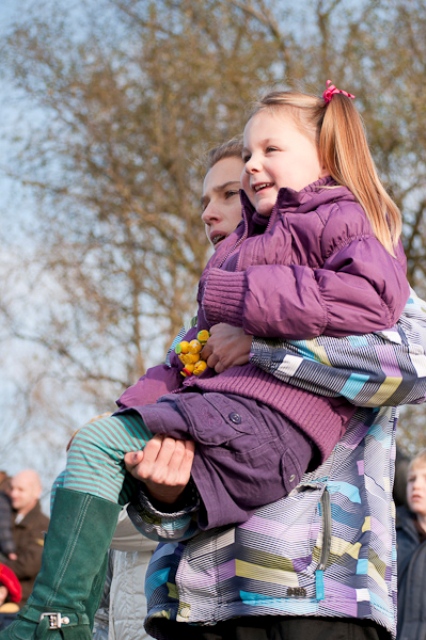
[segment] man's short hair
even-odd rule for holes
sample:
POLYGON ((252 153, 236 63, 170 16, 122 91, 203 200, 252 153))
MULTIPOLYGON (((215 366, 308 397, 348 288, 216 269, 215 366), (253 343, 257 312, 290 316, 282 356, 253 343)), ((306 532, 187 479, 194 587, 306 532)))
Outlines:
POLYGON ((223 159, 234 157, 242 159, 242 155, 243 143, 242 136, 237 136, 209 150, 206 156, 206 171, 210 170, 216 163, 223 159))

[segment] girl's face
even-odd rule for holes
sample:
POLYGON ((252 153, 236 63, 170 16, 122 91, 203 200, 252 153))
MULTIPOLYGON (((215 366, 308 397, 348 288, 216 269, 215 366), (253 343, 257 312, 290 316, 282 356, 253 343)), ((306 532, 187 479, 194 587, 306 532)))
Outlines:
POLYGON ((244 132, 244 141, 243 158, 245 166, 242 176, 242 187, 259 214, 269 217, 276 200, 279 189, 284 187, 299 191, 326 174, 320 163, 315 143, 308 135, 303 133, 285 109, 281 109, 274 112, 261 111, 253 116, 246 125, 244 132))
POLYGON ((421 516, 426 516, 426 464, 420 460, 408 471, 407 484, 407 501, 410 508, 413 512, 421 516))

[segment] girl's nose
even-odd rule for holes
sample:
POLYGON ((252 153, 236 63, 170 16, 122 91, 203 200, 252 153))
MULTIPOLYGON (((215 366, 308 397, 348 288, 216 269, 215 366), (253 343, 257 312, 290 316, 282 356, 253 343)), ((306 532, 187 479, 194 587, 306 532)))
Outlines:
POLYGON ((244 169, 246 173, 251 174, 252 174, 260 170, 260 164, 258 158, 254 154, 246 161, 244 169))

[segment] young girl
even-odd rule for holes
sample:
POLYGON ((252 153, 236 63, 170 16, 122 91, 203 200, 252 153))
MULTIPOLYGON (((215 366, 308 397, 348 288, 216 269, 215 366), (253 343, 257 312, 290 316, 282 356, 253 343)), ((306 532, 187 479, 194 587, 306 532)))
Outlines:
MULTIPOLYGON (((243 224, 219 246, 200 279, 198 326, 187 334, 187 339, 221 321, 244 328, 245 333, 268 337, 306 338, 324 334, 335 336, 358 334, 391 327, 398 318, 410 293, 404 274, 405 259, 398 241, 401 227, 400 212, 381 186, 366 142, 361 120, 352 102, 353 97, 330 86, 321 99, 302 94, 282 93, 267 95, 249 120, 244 135, 246 169, 243 179, 243 224)), ((62 637, 50 631, 66 625, 68 637, 89 638, 95 595, 102 586, 100 567, 113 533, 120 504, 127 500, 130 483, 124 481, 123 454, 142 447, 154 432, 195 439, 197 446, 192 476, 201 499, 200 523, 204 528, 243 521, 254 507, 270 502, 290 492, 306 469, 315 467, 328 456, 355 410, 346 401, 321 397, 286 385, 252 365, 233 367, 216 376, 211 370, 199 377, 179 378, 182 365, 176 356, 172 360, 172 375, 164 381, 162 368, 146 376, 159 389, 174 391, 155 405, 139 406, 81 429, 71 444, 63 488, 58 489, 45 548, 45 561, 32 597, 21 618, 2 638, 62 637)))
MULTIPOLYGON (((218 248, 201 277, 198 296, 199 308, 197 331, 222 322, 242 327, 246 334, 268 337, 310 338, 323 334, 335 336, 368 333, 394 324, 410 294, 404 273, 404 255, 398 242, 401 224, 399 211, 380 184, 367 146, 362 124, 350 95, 328 92, 329 102, 301 94, 279 93, 268 95, 256 109, 244 131, 243 224, 218 248)), ((326 459, 340 438, 354 410, 347 402, 328 400, 282 384, 251 365, 232 367, 216 377, 210 373, 184 381, 184 393, 165 396, 155 405, 133 407, 152 432, 193 439, 198 445, 191 476, 201 497, 200 526, 206 528, 245 521, 251 509, 281 497, 297 485, 303 473, 326 459)))

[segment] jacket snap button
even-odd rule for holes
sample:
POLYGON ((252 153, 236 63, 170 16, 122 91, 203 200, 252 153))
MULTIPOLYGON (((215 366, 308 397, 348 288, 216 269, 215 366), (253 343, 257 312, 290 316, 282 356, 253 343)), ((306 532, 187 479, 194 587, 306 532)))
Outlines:
POLYGON ((294 481, 296 476, 293 474, 289 477, 289 481, 292 482, 294 481))
POLYGON ((238 413, 234 412, 233 412, 229 414, 229 420, 235 424, 239 424, 242 422, 242 418, 241 417, 238 413))

